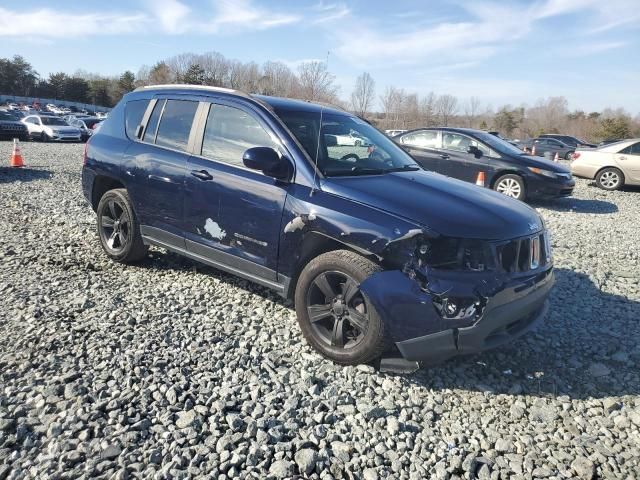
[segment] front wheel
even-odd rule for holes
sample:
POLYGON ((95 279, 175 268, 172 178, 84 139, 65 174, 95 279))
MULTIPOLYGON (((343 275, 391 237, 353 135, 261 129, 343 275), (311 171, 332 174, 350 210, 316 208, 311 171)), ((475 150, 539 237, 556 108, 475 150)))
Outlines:
POLYGON ((571 160, 573 156, 574 152, 567 152, 565 156, 566 161, 567 160, 571 160))
POLYGON ((601 170, 596 176, 596 184, 602 189, 611 191, 619 189, 624 183, 624 176, 622 172, 616 168, 611 167, 601 170))
POLYGON ((48 136, 45 132, 41 132, 39 138, 40 141, 43 142, 47 142, 49 141, 49 137, 48 136))
POLYGON ((139 230, 139 226, 128 195, 126 189, 115 189, 106 192, 101 198, 96 212, 99 237, 105 253, 113 260, 120 263, 132 263, 140 260, 146 256, 147 248, 144 244, 139 230))
POLYGON ((297 282, 295 297, 295 306, 298 320, 304 337, 323 356, 339 364, 354 365, 371 361, 380 357, 385 350, 386 344, 384 324, 371 303, 360 290, 360 284, 371 275, 382 270, 377 264, 353 252, 345 250, 337 250, 320 255, 311 261, 302 271, 297 282))
POLYGON ((505 195, 522 201, 526 198, 526 194, 524 182, 520 176, 512 174, 507 174, 498 178, 494 185, 494 190, 505 195))

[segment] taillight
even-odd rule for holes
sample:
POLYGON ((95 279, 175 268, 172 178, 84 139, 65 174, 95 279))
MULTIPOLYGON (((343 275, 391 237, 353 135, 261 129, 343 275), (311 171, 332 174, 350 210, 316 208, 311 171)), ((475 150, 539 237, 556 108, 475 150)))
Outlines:
POLYGON ((581 155, 580 152, 575 152, 572 154, 572 158, 573 160, 577 160, 580 156, 581 155))

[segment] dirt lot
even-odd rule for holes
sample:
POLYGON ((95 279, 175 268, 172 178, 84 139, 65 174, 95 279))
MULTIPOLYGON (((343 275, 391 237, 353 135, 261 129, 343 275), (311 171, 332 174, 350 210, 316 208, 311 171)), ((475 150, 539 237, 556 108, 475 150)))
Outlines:
MULTIPOLYGON (((640 474, 640 190, 605 192, 580 179, 574 197, 537 205, 552 233, 557 281, 547 322, 538 332, 497 350, 404 375, 375 372, 371 367, 343 368, 321 359, 303 341, 290 305, 264 289, 157 249, 152 250, 148 259, 134 268, 113 264, 102 254, 95 233, 95 219, 79 191, 82 145, 22 144, 28 169, 0 171, 0 478, 289 478, 293 477, 370 479, 383 478, 639 478, 640 474)), ((0 142, 0 159, 7 163, 12 144, 0 142)))

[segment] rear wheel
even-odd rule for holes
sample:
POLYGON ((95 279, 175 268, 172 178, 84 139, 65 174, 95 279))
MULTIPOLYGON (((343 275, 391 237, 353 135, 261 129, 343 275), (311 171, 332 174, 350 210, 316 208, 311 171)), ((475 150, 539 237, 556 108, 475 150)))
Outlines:
POLYGON ((600 171, 596 176, 596 182, 599 187, 603 189, 611 191, 619 189, 624 183, 624 176, 622 172, 618 169, 613 167, 609 167, 600 171))
POLYGON ((567 152, 565 156, 566 161, 567 160, 571 160, 574 152, 567 152))
POLYGON ((337 363, 351 365, 369 362, 381 356, 385 349, 386 344, 384 326, 383 322, 367 298, 360 290, 360 284, 369 276, 382 270, 377 264, 353 252, 345 250, 337 250, 320 255, 311 261, 303 270, 298 279, 295 296, 295 306, 298 320, 303 334, 309 343, 321 354, 337 363))
POLYGON ((127 193, 125 189, 115 189, 106 192, 102 197, 97 208, 97 221, 99 237, 104 251, 112 260, 122 263, 131 263, 141 260, 146 255, 147 249, 143 242, 139 229, 139 225, 127 193))
POLYGON ((513 174, 509 174, 501 176, 497 179, 494 185, 494 190, 505 195, 519 200, 523 200, 526 198, 526 194, 524 182, 520 176, 513 174))

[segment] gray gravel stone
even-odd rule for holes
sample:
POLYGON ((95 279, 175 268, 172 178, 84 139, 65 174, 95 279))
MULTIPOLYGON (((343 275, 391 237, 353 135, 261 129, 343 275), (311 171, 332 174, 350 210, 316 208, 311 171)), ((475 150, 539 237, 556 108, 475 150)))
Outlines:
MULTIPOLYGON (((95 216, 84 200, 79 184, 83 145, 28 143, 22 145, 28 168, 21 170, 0 167, 0 404, 0 473, 10 478, 223 478, 292 478, 313 465, 309 478, 421 479, 430 478, 539 478, 545 474, 559 478, 635 478, 640 468, 637 450, 640 421, 640 346, 640 251, 640 193, 636 188, 607 193, 578 178, 574 197, 532 205, 541 213, 552 235, 556 279, 547 318, 537 331, 480 355, 459 358, 401 375, 376 371, 371 366, 341 367, 322 359, 304 342, 291 304, 268 290, 154 247, 138 266, 116 265, 102 253, 96 233, 95 216)), ((0 142, 0 158, 9 158, 11 142, 0 142)))

